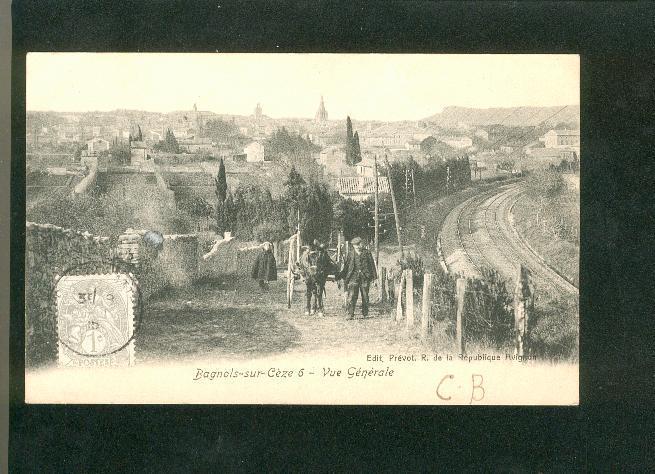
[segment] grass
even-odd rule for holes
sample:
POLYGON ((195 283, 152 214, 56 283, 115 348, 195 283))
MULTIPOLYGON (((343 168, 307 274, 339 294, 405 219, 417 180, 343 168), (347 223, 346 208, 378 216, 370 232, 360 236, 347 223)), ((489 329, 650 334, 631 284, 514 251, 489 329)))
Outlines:
MULTIPOLYGON (((515 225, 518 232, 544 259, 547 263, 578 285, 579 277, 579 246, 577 242, 560 238, 544 228, 536 222, 536 211, 538 203, 533 197, 526 193, 519 198, 513 209, 515 225)), ((550 214, 566 216, 568 220, 575 221, 579 220, 579 200, 575 202, 575 196, 571 196, 572 193, 567 192, 562 198, 554 200, 548 211, 550 214)))

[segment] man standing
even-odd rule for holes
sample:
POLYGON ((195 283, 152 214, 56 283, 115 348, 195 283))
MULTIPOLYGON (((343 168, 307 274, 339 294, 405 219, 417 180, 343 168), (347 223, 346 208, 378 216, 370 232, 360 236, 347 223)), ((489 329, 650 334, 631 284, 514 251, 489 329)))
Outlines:
POLYGON ((266 241, 263 245, 263 252, 257 256, 257 258, 253 266, 251 275, 253 279, 258 281, 260 288, 267 290, 268 286, 267 282, 277 280, 277 270, 276 261, 272 251, 272 244, 266 241))
POLYGON ((351 242, 354 251, 349 253, 339 274, 344 283, 347 293, 347 319, 351 321, 354 317, 354 313, 359 293, 361 293, 362 314, 365 319, 368 315, 369 303, 369 295, 368 295, 370 283, 377 278, 377 273, 374 260, 370 252, 362 246, 362 240, 358 237, 354 237, 351 242))

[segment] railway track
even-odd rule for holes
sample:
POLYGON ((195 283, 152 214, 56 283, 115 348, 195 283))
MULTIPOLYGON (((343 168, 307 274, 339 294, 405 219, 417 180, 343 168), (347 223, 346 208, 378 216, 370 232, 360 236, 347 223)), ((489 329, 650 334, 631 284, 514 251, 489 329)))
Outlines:
POLYGON ((546 262, 518 233, 514 227, 512 211, 515 204, 524 191, 520 184, 512 184, 474 197, 457 206, 446 219, 442 233, 442 251, 449 270, 469 276, 481 277, 483 267, 497 270, 509 282, 513 281, 521 263, 530 270, 540 286, 555 293, 578 294, 578 289, 571 280, 546 262))

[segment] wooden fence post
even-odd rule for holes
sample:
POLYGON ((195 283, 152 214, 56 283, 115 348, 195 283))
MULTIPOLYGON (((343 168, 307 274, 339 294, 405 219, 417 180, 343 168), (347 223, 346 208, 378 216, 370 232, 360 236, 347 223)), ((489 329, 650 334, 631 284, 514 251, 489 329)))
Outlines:
POLYGON ((294 243, 295 239, 293 235, 289 240, 289 256, 287 274, 287 303, 289 310, 291 307, 292 298, 293 294, 294 276, 292 269, 294 262, 294 243))
POLYGON ((433 275, 430 273, 425 273, 424 276, 423 286, 422 305, 421 334, 423 338, 426 338, 430 332, 430 323, 432 300, 432 279, 433 275))
POLYGON ((458 354, 465 354, 465 328, 463 318, 465 295, 467 283, 467 278, 458 278, 456 282, 457 316, 456 317, 456 346, 458 354))
POLYGON ((530 352, 529 330, 530 316, 533 306, 534 296, 529 279, 529 271, 522 265, 520 265, 518 273, 517 281, 514 292, 515 340, 515 347, 514 354, 522 357, 530 352))
POLYGON ((396 285, 396 321, 401 321, 403 318, 403 290, 405 282, 405 275, 407 274, 403 270, 400 277, 400 281, 396 285))
POLYGON ((386 303, 386 267, 379 267, 378 284, 378 301, 381 303, 386 303))
POLYGON ((415 319, 414 316, 414 305, 413 282, 413 272, 410 268, 407 271, 406 282, 406 324, 408 329, 414 326, 415 319))

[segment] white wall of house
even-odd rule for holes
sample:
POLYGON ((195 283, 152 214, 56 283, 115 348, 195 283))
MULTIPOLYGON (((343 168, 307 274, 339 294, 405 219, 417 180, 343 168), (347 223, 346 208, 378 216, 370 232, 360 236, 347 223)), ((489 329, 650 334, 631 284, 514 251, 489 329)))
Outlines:
POLYGON ((253 142, 249 144, 244 148, 244 152, 246 155, 246 162, 264 162, 264 147, 261 143, 257 142, 253 142))

